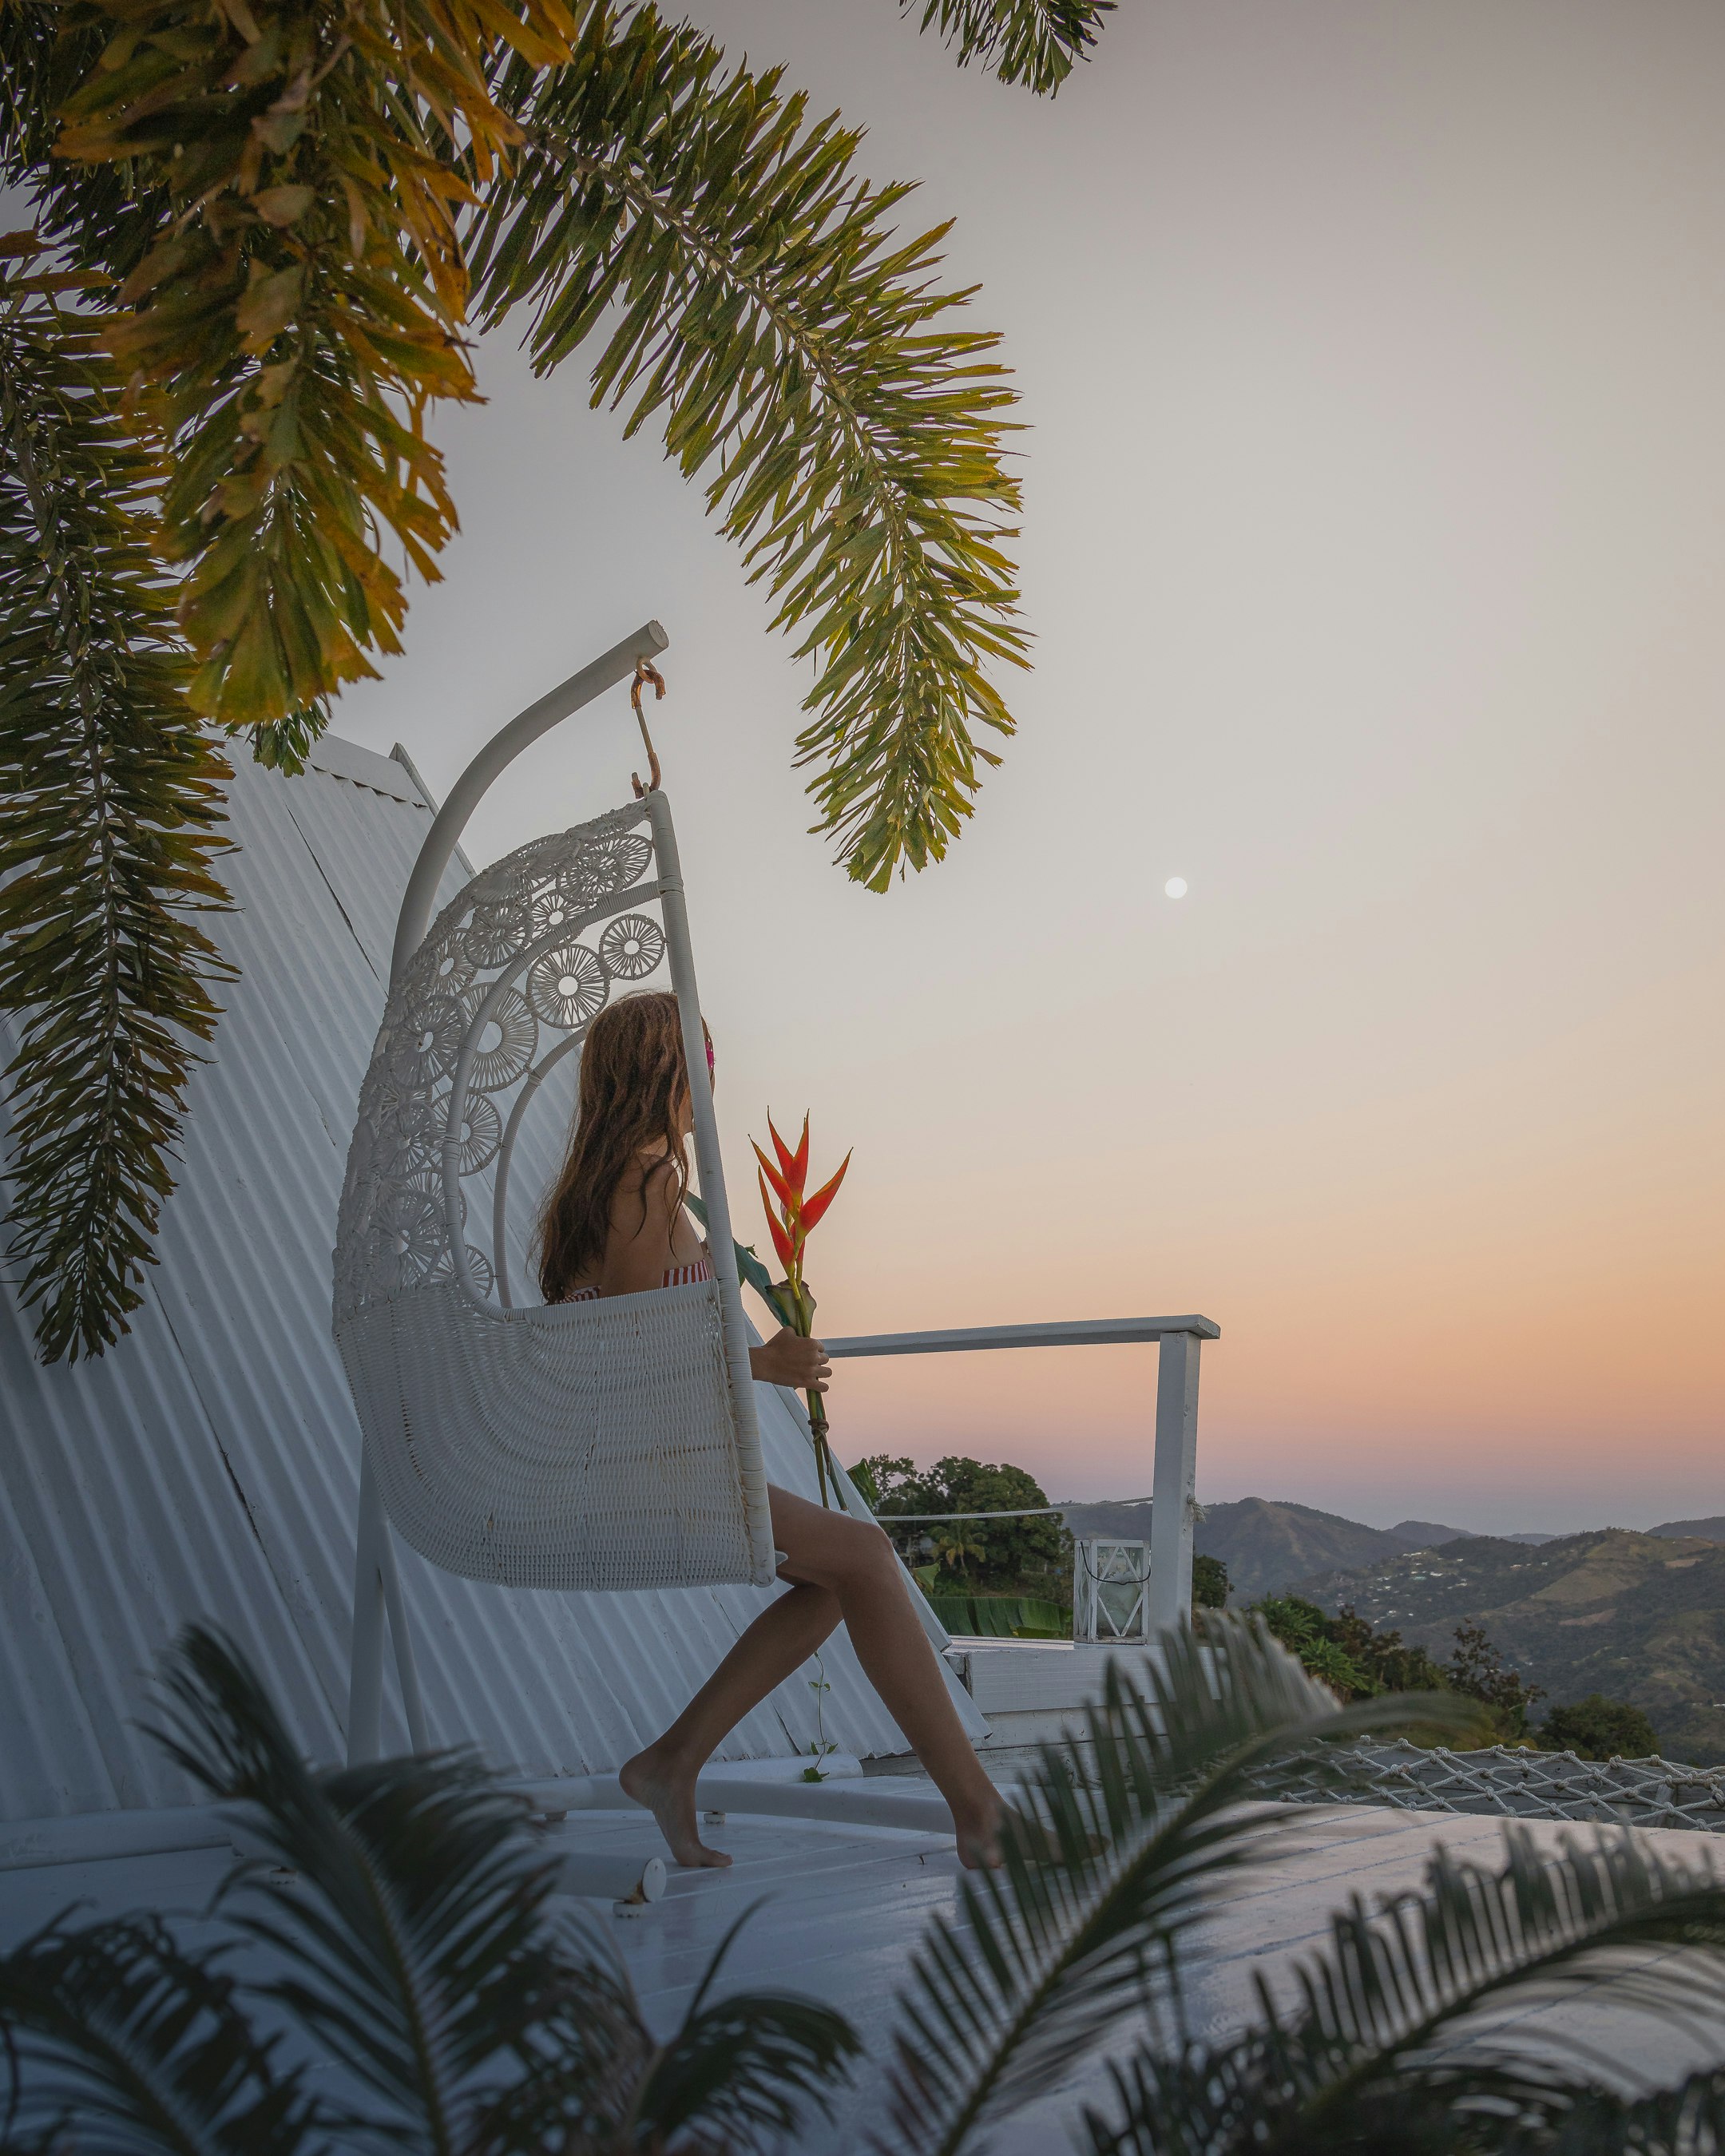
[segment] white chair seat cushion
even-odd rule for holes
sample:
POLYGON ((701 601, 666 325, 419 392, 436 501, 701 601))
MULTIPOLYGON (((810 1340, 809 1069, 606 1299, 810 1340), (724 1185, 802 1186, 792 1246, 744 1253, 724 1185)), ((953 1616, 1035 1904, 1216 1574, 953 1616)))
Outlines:
POLYGON ((438 1281, 349 1314, 336 1331, 390 1521, 412 1547, 447 1571, 501 1584, 585 1591, 676 1586, 692 1581, 770 1583, 773 1570, 749 1563, 748 1502, 736 1448, 718 1290, 711 1281, 578 1304, 508 1312, 476 1302, 456 1281, 438 1281))

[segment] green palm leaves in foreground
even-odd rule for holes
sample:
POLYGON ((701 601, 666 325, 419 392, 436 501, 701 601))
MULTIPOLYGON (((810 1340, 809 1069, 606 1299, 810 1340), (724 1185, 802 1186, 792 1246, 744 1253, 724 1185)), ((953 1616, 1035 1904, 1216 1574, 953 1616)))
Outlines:
MULTIPOLYGON (((1343 1709, 1252 1625, 1224 1618, 1164 1640, 1140 1691, 1114 1676, 1081 1747, 1045 1750, 1005 1872, 963 1881, 956 1918, 937 1919, 912 1959, 882 2097, 875 2084, 872 2145, 900 2156, 983 2156, 1002 2120, 1055 2090, 1111 2035, 1111 2102, 1082 2123, 1091 2156, 1323 2156, 1343 2150, 1517 2156, 1717 2156, 1725 2141, 1725 2072, 1643 2092, 1598 2087, 1574 2042, 1527 2027, 1527 2009, 1602 1985, 1612 2010, 1690 2030, 1713 2051, 1725 2019, 1725 1881, 1625 1833, 1539 1851, 1525 1830, 1511 1828, 1501 1870, 1434 1855, 1424 1891, 1376 1909, 1355 1901, 1332 1919, 1329 1943, 1215 2042, 1194 2041, 1182 2015, 1195 1924, 1263 1862, 1294 1845, 1310 1813, 1250 1801, 1276 1762, 1322 1753, 1345 1781, 1348 1738, 1391 1719, 1386 1700, 1343 1709)), ((285 2156, 376 2148, 475 2156, 739 2151, 809 2130, 859 2049, 840 2018, 811 2002, 757 1993, 714 1997, 722 1948, 669 2042, 651 2037, 616 1961, 593 1936, 555 1912, 551 1863, 521 1810, 468 1760, 445 1756, 317 1775, 305 1769, 244 1665, 214 1636, 193 1631, 169 1665, 167 1746, 208 1791, 237 1804, 264 1856, 232 1876, 218 1901, 216 1941, 187 1946, 151 1917, 77 1928, 63 1919, 0 1961, 0 2016, 16 2072, 11 2148, 46 2149, 67 2115, 103 2150, 285 2156)), ((1410 1709, 1453 1727, 1458 1702, 1428 1698, 1410 1709)))
POLYGON ((231 1802, 264 1853, 232 1874, 216 1902, 216 1943, 181 1947, 153 1917, 73 1928, 62 1919, 0 1962, 0 2009, 19 2072, 20 2124, 41 2139, 8 2139, 8 2148, 54 2147, 58 2121, 74 2115, 84 2148, 278 2156, 339 2148, 506 2156, 513 2152, 749 2149, 813 2113, 857 2047, 842 2019, 811 2002, 769 1994, 710 1997, 722 1948, 673 2036, 661 2044, 649 2032, 619 1964, 598 1936, 557 1911, 552 1862, 515 1801, 468 1760, 444 1756, 316 1775, 305 1768, 255 1680, 221 1640, 193 1630, 170 1665, 167 1748, 209 1794, 231 1802), (306 2058, 321 2066, 316 2097, 306 2089, 306 2058), (288 2034, 259 2035, 260 2015, 288 2034))
POLYGON ((1046 2090, 1126 2015, 1170 1993, 1183 1938, 1245 1866, 1286 1846, 1293 1830, 1286 1816, 1246 1804, 1276 1760, 1398 1723, 1463 1727, 1468 1711, 1431 1699, 1373 1700, 1345 1710, 1266 1635, 1225 1618, 1209 1624, 1204 1645, 1185 1630, 1163 1637, 1162 1671, 1146 1658, 1142 1692, 1110 1662, 1104 1702, 1085 1715, 1090 1759, 1081 1780, 1064 1748, 1046 1748, 1034 1785, 1035 1830, 1009 1845, 1005 1870, 964 1880, 957 1921, 936 1922, 918 1955, 896 2041, 891 2138, 878 2146, 939 2156, 970 2146, 976 2133, 1046 2090), (1034 1861, 1045 1833, 1060 1851, 1058 1865, 1034 1861))
POLYGON ((803 98, 780 95, 778 73, 729 72, 709 41, 644 9, 624 23, 593 13, 569 65, 539 75, 516 64, 499 91, 528 138, 478 228, 474 265, 488 320, 524 301, 536 307, 531 346, 541 371, 561 362, 608 321, 611 333, 593 372, 594 397, 625 408, 629 433, 662 413, 667 447, 688 478, 708 473, 708 502, 817 667, 800 753, 824 765, 814 788, 824 828, 840 835, 853 876, 883 889, 896 866, 938 859, 969 809, 979 750, 973 728, 1011 729, 987 663, 1022 657, 1013 572, 1000 545, 1019 496, 998 455, 1009 392, 991 334, 957 326, 967 294, 941 290, 933 280, 945 227, 905 241, 891 223, 910 189, 870 187, 853 169, 860 135, 829 119, 807 123, 803 98))
POLYGON ((1142 1691, 1111 1673, 1105 1702, 1087 1715, 1088 1788, 1071 1753, 1050 1748, 1035 1781, 1036 1803, 1063 1860, 1051 1867, 1014 1854, 1004 1876, 964 1882, 960 1921, 932 1926, 901 2004, 889 2128, 875 2146, 920 2156, 981 2156, 993 2126, 1055 2087, 1130 2014, 1144 2032, 1112 2070, 1114 2108, 1086 2115, 1092 2156, 1329 2156, 1336 2151, 1648 2149, 1717 2155, 1707 2122, 1725 2123, 1719 2085, 1710 2076, 1634 2102, 1599 2088, 1550 2035, 1532 2043, 1507 2017, 1606 1981, 1615 2009, 1682 2020, 1714 2048, 1725 2019, 1725 1883, 1712 1867, 1660 1855, 1626 1835, 1540 1854, 1524 1829, 1509 1829, 1502 1871, 1434 1856, 1425 1892, 1380 1911, 1355 1902, 1333 1920, 1329 1948, 1296 1974, 1291 2009, 1260 1984, 1258 2012, 1244 2032, 1206 2047, 1186 2033, 1180 1982, 1189 1930, 1255 1866, 1296 1847, 1307 1813, 1249 1802, 1274 1785, 1278 1763, 1323 1759, 1340 1786, 1349 1773, 1346 1740, 1419 1716, 1432 1728, 1458 1726, 1467 1704, 1439 1696, 1365 1702, 1344 1709, 1248 1621, 1211 1615, 1203 1642, 1169 1635, 1142 1691))
MULTIPOLYGON (((0 177, 33 194, 40 233, 93 276, 82 324, 36 326, 85 380, 85 427, 148 455, 151 500, 121 484, 131 521, 85 518, 82 575, 105 634, 160 652, 157 678, 131 697, 134 730, 187 768, 172 803, 151 792, 147 757, 108 769, 107 802, 139 828, 176 832, 217 761, 198 744, 197 719, 248 733, 260 759, 297 770, 341 689, 401 647, 409 572, 433 580, 458 512, 428 425, 439 403, 476 399, 470 336, 526 301, 542 370, 599 339, 593 397, 624 407, 631 432, 650 420, 769 593, 814 677, 798 747, 820 814, 851 875, 875 888, 940 857, 970 809, 985 733, 1012 730, 992 666, 1024 660, 1009 541, 1019 497, 1002 458, 1011 398, 990 331, 957 326, 970 294, 938 283, 943 226, 906 238, 891 223, 908 190, 865 182, 848 130, 640 0, 0 0, 0 177)), ((41 1043, 74 1023, 69 989, 20 960, 13 989, 35 999, 17 1082, 38 1106, 40 1142, 81 1156, 113 1133, 150 1205, 72 1206, 51 1226, 26 1163, 20 1238, 47 1356, 100 1349, 136 1303, 182 1108, 179 1076, 165 1066, 124 1102, 49 1082, 41 1043)), ((1050 95, 1096 38, 1106 0, 929 0, 919 17, 964 62, 1050 95)), ((106 913, 98 958, 110 973, 148 976, 163 1019, 206 1036, 215 1014, 185 963, 162 968, 160 953, 192 948, 186 912, 209 899, 141 857, 131 907, 106 913)), ((31 872, 5 924, 24 943, 75 906, 43 737, 8 715, 5 860, 31 872)), ((0 635, 31 619, 39 569, 27 546, 0 552, 0 635)), ((9 644, 3 691, 28 661, 9 644)))
POLYGON ((1280 2005, 1260 1979, 1255 2025, 1219 2045, 1159 2054, 1147 2048, 1114 2075, 1117 2115, 1089 2114, 1092 2156, 1162 2156, 1167 2151, 1266 2152, 1296 2156, 1349 2149, 1718 2149, 1725 2122, 1725 2077, 1710 2073, 1639 2100, 1601 2089, 1576 2067, 1584 2052, 1551 2035, 1532 2043, 1515 2019, 1536 2006, 1600 1988, 1617 2016, 1635 2012, 1686 2030, 1700 2046, 1716 2052, 1725 2020, 1725 1884, 1712 1866, 1662 1854, 1631 1838, 1568 1836, 1559 1854, 1542 1851, 1524 1827, 1510 1825, 1501 1869, 1456 1860, 1440 1848, 1428 1863, 1425 1890, 1373 1911, 1357 1899, 1332 1919, 1329 1949, 1295 1973, 1292 2007, 1280 2005))
POLYGON ((44 270, 33 242, 0 243, 0 1008, 20 1014, 20 1037, 12 1063, 12 1255, 24 1302, 39 1305, 39 1337, 50 1358, 95 1348, 141 1301, 136 1283, 171 1181, 167 1163, 198 1039, 208 1040, 218 1014, 208 985, 226 972, 197 917, 225 902, 213 870, 227 766, 184 706, 186 664, 173 625, 173 589, 155 558, 152 501, 161 477, 159 452, 120 405, 117 371, 76 301, 88 280, 44 270))

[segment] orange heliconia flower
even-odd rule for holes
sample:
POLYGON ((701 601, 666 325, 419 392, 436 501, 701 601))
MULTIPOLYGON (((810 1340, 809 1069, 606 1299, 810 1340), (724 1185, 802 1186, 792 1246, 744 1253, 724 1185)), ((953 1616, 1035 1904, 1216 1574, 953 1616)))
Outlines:
POLYGON ((809 1118, 805 1115, 801 1137, 794 1152, 785 1144, 768 1114, 768 1127, 777 1159, 771 1159, 756 1142, 751 1140, 758 1163, 757 1178, 774 1249, 793 1286, 799 1285, 803 1249, 808 1237, 826 1213, 846 1173, 851 1155, 849 1152, 837 1173, 811 1195, 804 1193, 809 1157, 809 1118))
MULTIPOLYGON (((836 1174, 812 1194, 805 1194, 809 1155, 809 1126, 806 1113, 799 1142, 794 1152, 785 1144, 768 1114, 768 1127, 776 1159, 772 1159, 752 1140, 758 1164, 757 1179, 774 1250, 785 1271, 785 1294, 775 1288, 768 1299, 789 1329, 803 1337, 811 1337, 814 1302, 803 1278, 803 1255, 808 1237, 824 1216, 844 1179, 851 1156, 849 1152, 836 1174)), ((829 1505, 829 1488, 837 1492, 839 1471, 831 1455, 824 1408, 818 1390, 808 1394, 811 1440, 814 1447, 822 1504, 829 1505)))

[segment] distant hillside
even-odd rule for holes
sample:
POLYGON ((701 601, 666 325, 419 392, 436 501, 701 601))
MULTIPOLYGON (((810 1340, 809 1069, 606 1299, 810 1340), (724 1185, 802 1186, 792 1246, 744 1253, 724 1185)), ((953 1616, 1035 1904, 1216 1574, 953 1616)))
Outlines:
POLYGON ((1444 1659, 1463 1619, 1480 1624, 1510 1664, 1559 1703, 1598 1691, 1634 1703, 1650 1716, 1666 1756, 1693 1764, 1725 1763, 1725 1543, 1612 1529, 1552 1540, 1536 1548, 1504 1538, 1477 1537, 1422 1553, 1388 1556, 1361 1566, 1320 1571, 1296 1584, 1296 1589, 1332 1612, 1350 1604, 1376 1627, 1390 1627, 1444 1659))
POLYGON ((1404 1548, 1410 1550, 1437 1548, 1454 1541, 1472 1538, 1472 1531, 1440 1525, 1434 1522, 1408 1520, 1398 1523, 1388 1532, 1399 1539, 1404 1548))
MULTIPOLYGON (((1377 1558, 1468 1538, 1468 1531, 1411 1520, 1390 1529, 1378 1529, 1293 1502, 1250 1498, 1208 1507, 1194 1531, 1194 1548, 1199 1553, 1219 1556, 1227 1566, 1235 1604, 1276 1592, 1314 1571, 1368 1565, 1377 1558)), ((1123 1539, 1148 1539, 1151 1513, 1147 1504, 1103 1501, 1064 1507, 1064 1524, 1076 1536, 1117 1536, 1123 1539)))
POLYGON ((1253 1497, 1209 1507, 1194 1530, 1194 1549, 1219 1558, 1226 1565, 1235 1601, 1245 1601, 1279 1590, 1297 1578, 1333 1569, 1352 1571, 1405 1553, 1409 1544, 1394 1531, 1374 1528, 1304 1506, 1253 1497))
POLYGON ((1725 1516, 1714 1516, 1707 1518, 1668 1522, 1651 1529, 1649 1532, 1656 1537, 1689 1539, 1702 1539, 1717 1543, 1725 1543, 1725 1516))
POLYGON ((1100 1501, 1088 1503, 1075 1503, 1063 1507, 1063 1524, 1076 1537, 1114 1537, 1124 1540, 1148 1540, 1150 1533, 1151 1508, 1147 1502, 1132 1505, 1115 1501, 1100 1501))

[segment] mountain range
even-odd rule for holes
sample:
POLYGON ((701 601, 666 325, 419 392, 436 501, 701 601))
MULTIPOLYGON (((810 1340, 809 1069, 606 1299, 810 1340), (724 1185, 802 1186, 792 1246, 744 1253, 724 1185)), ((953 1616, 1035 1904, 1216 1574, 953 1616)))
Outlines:
POLYGON ((1640 1707, 1652 1722, 1666 1757, 1694 1764, 1725 1763, 1725 1539, 1674 1534, 1668 1527, 1645 1533, 1612 1529, 1548 1540, 1537 1548, 1498 1537, 1464 1537, 1423 1552, 1390 1554, 1356 1569, 1332 1569, 1291 1584, 1294 1590, 1332 1612, 1351 1606, 1377 1629, 1392 1629, 1444 1661, 1463 1619, 1480 1625, 1508 1664, 1560 1704, 1599 1691, 1640 1707))
MULTIPOLYGON (((1383 1530, 1297 1503, 1253 1497, 1205 1507, 1194 1531, 1197 1553, 1218 1557, 1227 1565, 1234 1600, 1244 1602, 1280 1591, 1300 1578, 1332 1569, 1355 1569, 1386 1558, 1467 1537, 1470 1530, 1411 1519, 1383 1530)), ((1076 1536, 1117 1536, 1125 1540, 1148 1537, 1148 1505, 1103 1502, 1064 1507, 1065 1525, 1076 1536)))
MULTIPOLYGON (((1206 1507, 1194 1529, 1194 1550, 1219 1558, 1227 1566, 1233 1599, 1240 1604, 1282 1591, 1304 1580, 1334 1571, 1357 1572, 1384 1559, 1476 1538, 1478 1531, 1411 1518, 1382 1529, 1291 1502, 1250 1498, 1206 1507)), ((1123 1539, 1148 1539, 1150 1512, 1144 1502, 1102 1501, 1063 1507, 1065 1525, 1076 1536, 1117 1536, 1123 1539)), ((1669 1522, 1647 1531, 1653 1536, 1725 1543, 1725 1515, 1707 1519, 1669 1522)), ((1529 1531, 1491 1539, 1524 1547, 1544 1547, 1559 1537, 1529 1531)))
MULTIPOLYGON (((1433 1522, 1407 1520, 1382 1529, 1290 1502, 1250 1498, 1208 1507, 1194 1529, 1194 1548, 1224 1561, 1235 1605, 1291 1590, 1333 1612, 1351 1605, 1378 1629, 1392 1629, 1445 1661, 1463 1620, 1479 1625, 1511 1666, 1548 1696, 1534 1713, 1597 1691, 1640 1707, 1653 1723, 1666 1756, 1695 1764, 1725 1763, 1725 1515, 1667 1522, 1644 1532, 1611 1528, 1573 1536, 1485 1537, 1433 1522)), ((1147 1506, 1098 1503, 1065 1507, 1065 1525, 1076 1534, 1148 1537, 1147 1506)))

